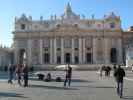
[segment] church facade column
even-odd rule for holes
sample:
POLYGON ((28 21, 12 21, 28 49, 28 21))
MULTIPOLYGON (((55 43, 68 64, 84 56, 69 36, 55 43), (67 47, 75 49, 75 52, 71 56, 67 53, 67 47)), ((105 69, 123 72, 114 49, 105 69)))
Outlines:
POLYGON ((56 36, 54 39, 54 64, 58 63, 57 62, 57 53, 56 40, 56 36))
POLYGON ((18 59, 18 48, 15 48, 14 53, 14 64, 17 64, 19 60, 18 59))
POLYGON ((65 38, 61 37, 61 64, 64 64, 64 39, 65 38))
POLYGON ((78 40, 79 42, 79 64, 82 64, 82 38, 80 36, 78 40))
POLYGON ((117 60, 120 65, 122 62, 122 41, 120 37, 117 41, 118 41, 118 45, 117 43, 118 47, 118 51, 117 49, 118 53, 117 60))
POLYGON ((32 40, 30 38, 28 41, 28 65, 31 65, 32 63, 32 40))
POLYGON ((110 64, 110 52, 109 39, 108 38, 104 38, 104 63, 106 64, 110 64))
POLYGON ((40 58, 39 56, 40 60, 40 64, 43 64, 43 40, 41 38, 39 44, 40 42, 40 58))
POLYGON ((76 63, 75 62, 74 55, 74 38, 72 36, 72 64, 76 63))
POLYGON ((86 55, 85 44, 85 36, 83 39, 83 64, 87 63, 86 62, 86 56, 85 53, 86 55))
POLYGON ((53 38, 50 38, 50 64, 54 63, 53 62, 53 38))
POLYGON ((96 51, 97 47, 96 49, 97 45, 97 42, 96 44, 97 40, 96 37, 93 37, 93 64, 96 64, 97 62, 97 49, 96 51))

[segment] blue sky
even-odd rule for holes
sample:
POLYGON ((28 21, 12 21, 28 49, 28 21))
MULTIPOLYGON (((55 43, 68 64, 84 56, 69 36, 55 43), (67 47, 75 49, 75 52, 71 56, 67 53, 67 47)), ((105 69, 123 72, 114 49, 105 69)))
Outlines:
POLYGON ((33 19, 39 19, 41 15, 45 18, 43 19, 47 19, 49 18, 51 14, 55 14, 58 16, 59 16, 63 13, 64 9, 64 7, 69 1, 71 5, 73 10, 76 14, 83 14, 87 17, 85 18, 91 18, 91 15, 94 14, 95 16, 95 18, 101 18, 106 14, 113 11, 114 12, 121 17, 122 24, 122 28, 125 30, 126 29, 130 26, 133 25, 133 0, 1 0, 0 7, 0 45, 1 43, 7 46, 9 46, 11 45, 13 41, 12 40, 13 37, 12 32, 14 28, 14 18, 15 16, 20 17, 24 12, 27 16, 31 15, 33 19))

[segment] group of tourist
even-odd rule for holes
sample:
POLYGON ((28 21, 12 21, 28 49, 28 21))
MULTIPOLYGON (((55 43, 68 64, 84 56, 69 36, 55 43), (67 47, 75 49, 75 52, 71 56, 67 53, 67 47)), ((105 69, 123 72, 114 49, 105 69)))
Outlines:
MULTIPOLYGON (((117 84, 116 85, 116 89, 117 93, 120 97, 121 99, 123 95, 123 77, 125 77, 125 72, 123 68, 122 69, 121 65, 118 65, 114 64, 113 69, 113 73, 114 71, 113 75, 117 84)), ((104 70, 105 72, 105 76, 110 76, 111 67, 109 66, 102 66, 100 69, 100 75, 102 78, 102 74, 104 70)))
POLYGON ((11 64, 10 64, 8 68, 8 74, 9 76, 8 83, 13 84, 13 79, 17 79, 18 81, 18 83, 21 87, 22 85, 22 79, 24 83, 23 86, 26 87, 28 86, 28 67, 24 64, 17 64, 16 66, 11 64))
POLYGON ((108 77, 110 76, 111 67, 109 66, 102 65, 104 66, 100 67, 100 75, 102 78, 103 74, 103 70, 105 72, 105 76, 109 76, 108 77))
MULTIPOLYGON (((24 82, 23 86, 26 87, 28 86, 28 67, 24 64, 19 64, 15 66, 16 65, 12 65, 10 64, 8 68, 8 74, 9 76, 8 83, 13 84, 13 79, 17 79, 18 84, 21 86, 22 86, 22 82, 24 82)), ((72 67, 68 64, 65 70, 66 76, 65 74, 64 86, 65 88, 67 84, 67 82, 69 87, 71 83, 72 71, 72 67)), ((50 76, 51 78, 51 74, 49 73, 48 72, 47 79, 46 81, 50 81, 51 80, 50 76)))
MULTIPOLYGON (((9 73, 9 78, 8 83, 12 83, 10 84, 14 83, 12 82, 13 78, 17 78, 18 82, 18 83, 21 87, 22 83, 21 83, 23 78, 24 82, 23 86, 26 87, 28 86, 28 68, 24 63, 23 65, 19 64, 17 66, 9 65, 8 71, 9 73)), ((123 77, 125 77, 125 72, 123 68, 122 69, 121 65, 115 66, 117 65, 114 65, 113 70, 114 70, 114 74, 113 74, 115 78, 116 84, 117 82, 117 88, 116 86, 117 93, 120 97, 121 98, 122 98, 123 92, 123 77)), ((65 88, 68 82, 68 86, 72 85, 71 84, 72 71, 72 67, 68 64, 65 71, 66 73, 64 82, 64 86, 65 88)), ((107 66, 102 66, 100 70, 101 71, 100 75, 102 76, 102 72, 104 69, 105 73, 105 76, 110 76, 111 67, 107 66)))

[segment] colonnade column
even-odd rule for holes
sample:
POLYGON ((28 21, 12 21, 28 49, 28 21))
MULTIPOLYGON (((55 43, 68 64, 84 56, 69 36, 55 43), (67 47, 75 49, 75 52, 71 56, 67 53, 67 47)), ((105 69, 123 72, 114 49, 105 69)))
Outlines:
POLYGON ((40 64, 43 64, 43 46, 42 48, 43 44, 43 40, 41 39, 40 39, 40 64))
POLYGON ((109 64, 110 63, 109 58, 110 60, 110 52, 109 43, 109 39, 108 38, 104 38, 104 62, 105 64, 109 64))
POLYGON ((28 41, 28 60, 27 58, 29 67, 32 63, 31 64, 32 60, 32 54, 31 56, 32 50, 32 40, 30 38, 28 41))
POLYGON ((56 42, 56 36, 54 39, 54 62, 56 65, 57 61, 57 54, 56 49, 57 51, 56 42))
POLYGON ((61 64, 64 64, 64 38, 62 36, 61 41, 61 64))
POLYGON ((93 37, 93 63, 96 64, 97 62, 97 51, 96 53, 97 42, 96 44, 97 41, 95 37, 93 37))
POLYGON ((17 64, 18 62, 18 49, 16 48, 15 47, 14 56, 15 54, 14 59, 14 63, 17 64))
POLYGON ((74 59, 74 38, 72 38, 72 63, 73 65, 75 60, 74 59))
POLYGON ((120 37, 118 40, 118 51, 117 49, 118 53, 117 60, 120 65, 122 62, 122 41, 120 37))
POLYGON ((54 63, 53 62, 53 38, 50 38, 50 64, 54 63))
POLYGON ((82 64, 82 38, 80 36, 78 40, 79 40, 79 63, 82 64))
POLYGON ((85 38, 83 38, 83 63, 86 63, 85 54, 86 53, 85 50, 86 52, 85 47, 85 38))

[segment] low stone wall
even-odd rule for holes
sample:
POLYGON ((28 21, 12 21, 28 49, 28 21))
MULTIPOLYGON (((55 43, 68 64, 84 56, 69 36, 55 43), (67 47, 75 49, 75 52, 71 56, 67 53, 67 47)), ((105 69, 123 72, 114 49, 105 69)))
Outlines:
MULTIPOLYGON (((96 70, 100 69, 101 66, 103 66, 103 64, 79 64, 77 65, 73 65, 78 67, 73 69, 75 70, 96 70)), ((58 69, 55 67, 60 65, 58 65, 54 64, 56 65, 50 64, 47 65, 36 65, 32 66, 34 67, 34 70, 60 70, 62 69, 58 69)), ((109 64, 104 66, 109 66, 113 68, 113 65, 109 64)))

